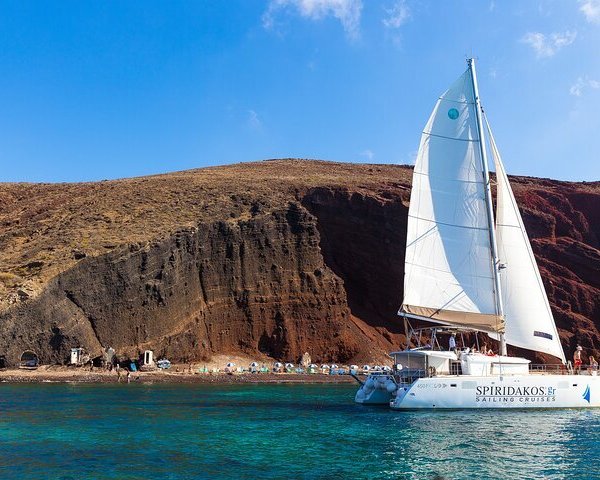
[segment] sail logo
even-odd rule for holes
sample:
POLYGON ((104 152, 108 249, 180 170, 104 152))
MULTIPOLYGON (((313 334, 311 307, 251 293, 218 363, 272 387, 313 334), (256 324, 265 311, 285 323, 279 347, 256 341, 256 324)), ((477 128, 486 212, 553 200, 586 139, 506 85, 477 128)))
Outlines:
POLYGON ((537 337, 544 338, 551 340, 553 339, 553 336, 550 334, 545 332, 535 331, 534 330, 533 335, 537 337))
POLYGON ((590 403, 590 399, 591 395, 590 392, 590 388, 588 384, 587 387, 583 394, 583 399, 590 403))
POLYGON ((476 386, 475 401, 481 403, 513 403, 517 402, 525 404, 556 402, 556 388, 547 386, 476 386))
POLYGON ((455 120, 459 117, 459 113, 457 109, 455 108, 451 108, 448 112, 448 116, 450 119, 455 120))

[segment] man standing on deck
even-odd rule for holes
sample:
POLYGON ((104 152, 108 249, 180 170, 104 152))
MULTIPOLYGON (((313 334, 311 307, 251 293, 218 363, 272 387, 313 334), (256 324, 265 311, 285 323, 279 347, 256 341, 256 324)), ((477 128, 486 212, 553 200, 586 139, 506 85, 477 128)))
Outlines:
POLYGON ((456 334, 454 333, 452 333, 449 339, 449 350, 451 351, 455 351, 456 349, 456 340, 455 338, 456 334))
POLYGON ((573 355, 574 363, 575 374, 580 374, 581 370, 582 361, 581 358, 582 346, 578 345, 573 355))

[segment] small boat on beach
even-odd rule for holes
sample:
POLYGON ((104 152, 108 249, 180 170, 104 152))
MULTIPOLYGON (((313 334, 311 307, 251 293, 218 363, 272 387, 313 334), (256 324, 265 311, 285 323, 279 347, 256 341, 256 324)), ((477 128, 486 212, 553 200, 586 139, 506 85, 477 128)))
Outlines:
POLYGON ((593 375, 575 375, 568 366, 541 277, 518 207, 487 119, 481 106, 474 60, 469 58, 467 70, 438 100, 423 132, 414 170, 408 218, 404 276, 404 298, 398 314, 403 320, 407 338, 406 349, 392 353, 393 369, 372 372, 356 393, 356 403, 389 405, 393 409, 536 408, 587 408, 600 406, 600 377, 593 375), (507 355, 507 344, 558 358, 559 364, 532 371, 529 360, 507 355), (496 347, 496 353, 478 343, 475 348, 457 340, 457 336, 471 341, 480 335, 496 347), (488 150, 495 165, 496 204, 494 209, 488 165, 488 150))

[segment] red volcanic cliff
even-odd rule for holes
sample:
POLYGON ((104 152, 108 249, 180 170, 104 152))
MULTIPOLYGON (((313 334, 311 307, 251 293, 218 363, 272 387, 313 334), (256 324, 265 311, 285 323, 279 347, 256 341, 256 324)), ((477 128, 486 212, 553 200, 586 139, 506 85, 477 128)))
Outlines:
MULTIPOLYGON (((362 165, 300 160, 278 160, 188 171, 142 178, 79 184, 0 184, 0 353, 13 363, 24 349, 35 349, 45 362, 65 362, 69 348, 82 345, 95 354, 108 345, 127 356, 149 348, 174 360, 202 359, 217 353, 265 354, 283 360, 295 360, 307 350, 315 361, 357 361, 375 358, 400 344, 402 327, 395 314, 401 301, 407 212, 412 171, 408 166, 362 165)), ((578 342, 590 352, 600 353, 600 183, 574 183, 519 177, 511 179, 538 262, 567 355, 578 342)))

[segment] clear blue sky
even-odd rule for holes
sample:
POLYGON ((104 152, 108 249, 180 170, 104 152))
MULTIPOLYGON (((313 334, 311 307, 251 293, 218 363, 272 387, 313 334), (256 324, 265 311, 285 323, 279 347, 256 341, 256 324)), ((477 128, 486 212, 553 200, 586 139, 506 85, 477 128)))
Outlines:
POLYGON ((478 57, 481 96, 509 173, 573 180, 600 180, 600 0, 544 1, 333 0, 211 1, 6 1, 0 0, 0 181, 81 181, 136 176, 220 164, 284 157, 298 157, 357 162, 413 163, 421 131, 436 99, 465 68, 465 55, 478 57))

